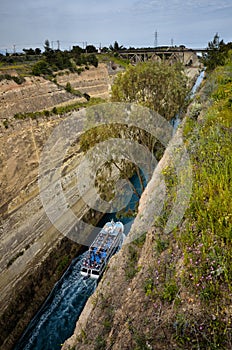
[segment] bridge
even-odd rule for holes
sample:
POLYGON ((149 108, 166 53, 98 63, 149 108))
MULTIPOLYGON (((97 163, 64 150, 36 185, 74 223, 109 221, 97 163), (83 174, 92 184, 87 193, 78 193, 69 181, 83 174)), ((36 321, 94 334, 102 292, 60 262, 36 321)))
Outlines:
POLYGON ((186 65, 193 65, 198 63, 198 53, 204 53, 208 52, 208 48, 192 49, 177 47, 178 48, 172 47, 168 48, 159 48, 137 49, 127 49, 118 51, 119 57, 126 59, 132 64, 136 64, 140 62, 143 62, 151 60, 154 61, 168 60, 172 64, 176 62, 180 62, 186 65))

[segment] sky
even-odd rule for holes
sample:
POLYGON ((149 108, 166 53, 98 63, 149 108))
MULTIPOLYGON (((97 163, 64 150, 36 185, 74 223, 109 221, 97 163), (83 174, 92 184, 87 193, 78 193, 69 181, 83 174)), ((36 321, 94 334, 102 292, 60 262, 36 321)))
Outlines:
POLYGON ((199 48, 207 47, 209 41, 211 41, 216 33, 226 42, 232 41, 232 0, 123 0, 28 0, 0 0, 0 51, 19 52, 24 48, 43 48, 45 40, 49 40, 51 46, 55 49, 60 45, 61 50, 68 49, 75 45, 83 47, 87 44, 92 44, 98 47, 108 46, 116 41, 126 47, 153 47, 155 43, 155 32, 157 32, 158 46, 167 45, 185 45, 186 47, 199 48))

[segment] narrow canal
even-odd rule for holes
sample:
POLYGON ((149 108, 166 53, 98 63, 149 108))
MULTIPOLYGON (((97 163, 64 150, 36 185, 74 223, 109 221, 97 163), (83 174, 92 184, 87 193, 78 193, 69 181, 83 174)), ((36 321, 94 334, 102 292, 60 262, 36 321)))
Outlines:
MULTIPOLYGON (((84 280, 80 273, 80 268, 81 262, 86 253, 84 253, 73 260, 71 264, 60 280, 56 284, 42 307, 32 320, 14 349, 15 350, 59 350, 63 342, 73 334, 76 322, 88 299, 96 287, 96 281, 90 279, 84 280)), ((202 71, 198 77, 190 93, 190 98, 193 98, 204 77, 204 71, 202 71)), ((132 218, 124 217, 120 219, 126 227, 125 234, 127 235, 133 222, 132 218)), ((114 214, 106 214, 98 226, 101 227, 108 221, 112 219, 117 220, 114 214)), ((127 209, 134 209, 139 197, 134 194, 132 197, 127 209)), ((137 191, 141 194, 142 191, 138 177, 135 176, 132 181, 137 191)), ((174 125, 175 130, 179 122, 174 125)))

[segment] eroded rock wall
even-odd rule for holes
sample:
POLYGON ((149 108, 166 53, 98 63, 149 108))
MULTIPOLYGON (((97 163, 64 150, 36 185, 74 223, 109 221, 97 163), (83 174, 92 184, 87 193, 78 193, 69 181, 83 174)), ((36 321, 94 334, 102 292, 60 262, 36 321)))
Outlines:
POLYGON ((52 108, 57 105, 71 103, 75 101, 80 101, 84 100, 68 92, 64 89, 68 81, 71 84, 73 88, 83 93, 86 93, 92 97, 96 97, 109 98, 109 87, 110 81, 107 64, 100 63, 97 68, 91 66, 88 70, 83 71, 80 75, 76 73, 64 72, 56 76, 57 84, 41 77, 26 77, 24 82, 20 85, 12 80, 4 80, 0 81, 0 120, 3 120, 13 116, 17 113, 33 112, 52 108))
MULTIPOLYGON (((77 244, 68 240, 52 225, 46 214, 41 201, 38 184, 38 169, 40 155, 44 144, 54 127, 68 116, 57 117, 44 118, 34 121, 30 119, 19 121, 12 120, 8 129, 1 127, 0 150, 0 158, 1 162, 0 173, 0 180, 1 184, 0 191, 1 205, 0 240, 0 307, 1 311, 0 322, 2 331, 1 338, 2 349, 11 349, 13 342, 18 336, 51 289, 63 270, 81 247, 77 244)), ((67 177, 71 169, 67 164, 63 165, 67 167, 67 177)), ((83 213, 88 213, 86 208, 83 213)))

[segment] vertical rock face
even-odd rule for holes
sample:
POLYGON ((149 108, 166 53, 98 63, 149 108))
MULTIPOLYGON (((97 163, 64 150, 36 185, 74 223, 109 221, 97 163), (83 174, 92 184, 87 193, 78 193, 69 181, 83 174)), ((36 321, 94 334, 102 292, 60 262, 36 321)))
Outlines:
POLYGON ((40 198, 37 180, 38 174, 39 157, 44 143, 51 131, 62 119, 57 117, 49 120, 43 119, 36 121, 27 120, 14 122, 11 127, 2 130, 0 142, 0 157, 2 166, 0 171, 1 187, 1 219, 0 234, 1 238, 0 251, 0 305, 1 311, 0 322, 2 331, 1 336, 2 349, 10 349, 14 340, 22 331, 26 323, 46 296, 52 286, 51 281, 55 282, 62 270, 62 256, 66 254, 69 260, 78 251, 78 245, 68 242, 52 225, 44 211, 40 198))
MULTIPOLYGON (((68 116, 55 117, 47 119, 43 118, 33 121, 29 119, 22 121, 16 121, 7 129, 2 130, 0 142, 1 156, 1 162, 4 166, 0 167, 1 195, 0 252, 0 307, 1 311, 0 318, 1 331, 0 339, 1 349, 11 349, 13 344, 60 276, 63 270, 77 253, 81 249, 80 245, 65 237, 55 228, 48 218, 41 200, 41 193, 38 186, 38 169, 41 153, 44 145, 52 130, 68 116)), ((76 215, 80 218, 84 217, 96 223, 100 218, 96 214, 93 218, 88 207, 76 194, 75 181, 75 170, 81 156, 78 143, 69 150, 69 154, 61 166, 63 189, 71 209, 75 211, 76 215)), ((54 201, 55 193, 50 192, 52 210, 56 211, 59 202, 54 201)))
MULTIPOLYGON (((0 239, 0 326, 1 330, 0 341, 0 348, 5 350, 12 349, 15 342, 27 324, 61 275, 63 270, 80 249, 80 245, 65 237, 54 227, 48 218, 42 204, 38 183, 38 170, 42 149, 53 129, 70 115, 43 117, 33 120, 29 118, 22 120, 16 120, 12 117, 15 113, 22 112, 36 111, 52 107, 60 103, 73 101, 74 96, 68 93, 61 87, 40 77, 25 78, 27 79, 21 86, 11 81, 0 81, 0 88, 0 199, 0 239), (3 120, 7 120, 7 124, 4 124, 3 120)), ((71 147, 67 159, 64 159, 61 169, 63 180, 62 184, 71 208, 82 217, 97 221, 99 217, 93 217, 85 203, 75 195, 75 168, 80 160, 81 154, 78 143, 71 147), (72 207, 76 202, 76 208, 72 207)), ((83 92, 87 91, 91 96, 101 95, 106 97, 108 93, 108 74, 105 66, 86 71, 88 79, 84 76, 72 77, 73 81, 78 77, 78 87, 82 84, 83 92), (98 83, 102 85, 99 95, 96 87, 98 83), (88 91, 84 87, 88 86, 88 91)), ((51 192, 51 198, 55 195, 51 192)))

